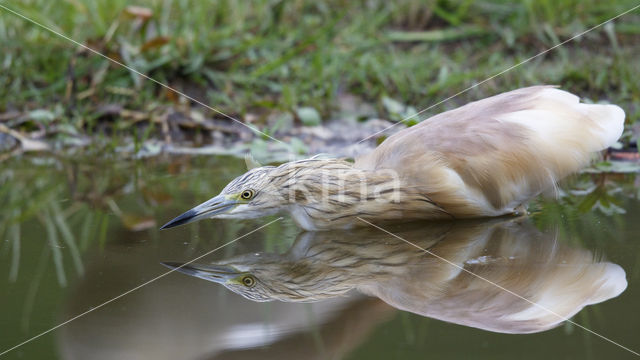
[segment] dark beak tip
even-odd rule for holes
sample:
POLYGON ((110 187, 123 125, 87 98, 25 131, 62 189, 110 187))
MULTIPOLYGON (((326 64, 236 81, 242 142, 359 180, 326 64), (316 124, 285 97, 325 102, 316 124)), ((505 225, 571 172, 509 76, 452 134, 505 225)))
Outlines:
POLYGON ((183 265, 183 263, 167 261, 168 262, 163 261, 159 262, 166 267, 172 269, 174 269, 183 265))
POLYGON ((190 210, 178 216, 165 224, 161 227, 160 226, 160 230, 166 229, 174 227, 191 222, 192 219, 197 215, 195 210, 190 210))
POLYGON ((167 223, 160 227, 159 230, 162 230, 176 226, 177 225, 173 225, 171 221, 167 223))

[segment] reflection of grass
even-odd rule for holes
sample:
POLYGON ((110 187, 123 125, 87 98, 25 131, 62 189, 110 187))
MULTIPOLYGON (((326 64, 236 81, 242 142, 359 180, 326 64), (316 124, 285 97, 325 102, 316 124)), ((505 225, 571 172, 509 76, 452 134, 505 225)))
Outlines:
POLYGON ((9 233, 7 237, 10 241, 10 245, 12 249, 11 258, 11 265, 10 269, 9 278, 12 282, 16 281, 18 273, 20 256, 20 228, 19 224, 12 224, 9 228, 9 233))
MULTIPOLYGON (((373 103, 381 116, 392 117, 382 102, 387 96, 420 109, 510 66, 637 4, 631 0, 604 3, 596 0, 514 1, 493 0, 455 2, 443 0, 423 1, 253 1, 139 1, 135 4, 149 7, 151 18, 127 10, 127 0, 85 0, 58 2, 39 0, 9 0, 2 3, 162 81, 166 82, 230 114, 253 115, 260 124, 272 112, 289 112, 295 116, 297 107, 313 107, 328 119, 344 93, 356 94, 373 103)), ((77 47, 0 9, 0 43, 4 44, 0 64, 6 71, 0 71, 0 113, 10 107, 46 108, 48 112, 32 114, 32 121, 22 125, 26 130, 42 125, 59 124, 59 135, 75 131, 100 131, 100 105, 118 103, 129 109, 142 109, 152 114, 163 104, 181 104, 176 96, 101 58, 79 51, 77 47)), ((535 83, 555 83, 595 100, 609 99, 629 110, 632 121, 637 118, 634 105, 640 98, 640 89, 634 75, 640 72, 637 60, 640 29, 637 14, 629 14, 612 26, 604 27, 546 56, 498 78, 458 100, 475 99, 497 91, 535 83)), ((139 120, 123 115, 118 119, 122 124, 112 127, 117 134, 139 120)), ((150 134, 141 132, 140 139, 150 134)))
MULTIPOLYGON (((12 159, 0 172, 0 202, 4 207, 0 220, 1 257, 7 257, 9 261, 9 279, 14 282, 18 279, 21 263, 21 245, 26 241, 42 241, 52 259, 58 283, 63 286, 69 282, 69 266, 78 277, 84 273, 82 254, 96 244, 102 250, 109 241, 118 241, 113 236, 113 231, 126 232, 157 231, 156 219, 169 219, 169 214, 176 214, 215 194, 235 174, 241 171, 242 161, 234 159, 200 157, 188 160, 177 158, 173 161, 159 160, 155 163, 95 161, 72 161, 60 159, 55 159, 55 167, 41 158, 12 159)), ((220 245, 211 243, 210 237, 197 234, 210 232, 210 224, 197 223, 190 227, 195 233, 189 238, 194 239, 193 250, 202 242, 202 247, 211 248, 220 245)), ((290 231, 297 231, 294 226, 285 231, 279 226, 269 227, 269 247, 282 247, 281 241, 294 238, 290 231)), ((247 232, 252 225, 245 222, 228 222, 216 232, 224 231, 224 238, 231 239, 247 232)), ((215 242, 221 239, 217 236, 213 236, 215 242)))
POLYGON ((561 237, 580 243, 587 241, 596 245, 600 248, 613 241, 623 241, 618 233, 628 227, 624 205, 627 199, 638 200, 637 190, 634 183, 637 175, 629 174, 602 174, 583 174, 578 177, 563 183, 558 197, 553 199, 545 198, 540 198, 530 203, 529 209, 533 214, 533 218, 537 225, 543 228, 557 228, 560 233, 561 237))
POLYGON ((58 232, 51 218, 51 214, 45 213, 39 217, 41 222, 45 225, 47 235, 47 239, 52 252, 53 259, 55 266, 58 282, 62 286, 66 286, 67 280, 64 269, 63 264, 62 254, 61 247, 58 240, 58 232))

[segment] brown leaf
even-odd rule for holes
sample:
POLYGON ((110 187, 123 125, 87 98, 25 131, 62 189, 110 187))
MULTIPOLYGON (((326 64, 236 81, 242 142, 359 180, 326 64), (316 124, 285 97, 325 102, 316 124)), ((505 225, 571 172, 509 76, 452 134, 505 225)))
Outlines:
POLYGON ((120 114, 123 118, 129 118, 134 120, 134 122, 142 121, 143 120, 147 120, 149 117, 148 113, 134 110, 131 110, 123 109, 120 114))
POLYGON ((123 106, 119 104, 109 103, 105 104, 99 105, 95 111, 95 113, 98 117, 109 116, 119 116, 120 114, 123 110, 123 106))
POLYGON ((173 199, 171 195, 169 193, 156 189, 153 190, 144 188, 142 191, 143 194, 147 200, 151 201, 155 204, 166 204, 170 203, 173 199))
POLYGON ((148 216, 144 216, 133 214, 123 214, 121 217, 123 224, 128 230, 133 231, 141 231, 146 230, 152 228, 156 226, 156 222, 154 218, 148 216))
POLYGON ((180 98, 179 94, 172 90, 166 89, 165 88, 165 93, 168 100, 173 103, 177 104, 179 102, 180 98))
POLYGON ((170 41, 170 38, 165 36, 160 36, 153 38, 148 41, 142 45, 140 50, 143 52, 154 48, 160 47, 166 44, 170 41))

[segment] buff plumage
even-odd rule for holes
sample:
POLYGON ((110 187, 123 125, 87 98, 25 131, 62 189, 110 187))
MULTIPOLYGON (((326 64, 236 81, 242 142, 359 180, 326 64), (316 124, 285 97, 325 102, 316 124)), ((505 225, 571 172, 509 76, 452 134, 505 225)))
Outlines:
POLYGON ((289 213, 300 226, 307 230, 342 229, 365 225, 360 219, 371 221, 399 221, 423 219, 443 219, 497 216, 520 212, 526 202, 561 179, 588 164, 593 154, 614 144, 622 133, 625 115, 622 109, 614 105, 580 103, 578 96, 549 86, 537 86, 516 90, 481 100, 435 116, 391 136, 372 152, 357 158, 353 163, 337 159, 310 159, 292 162, 275 167, 264 167, 253 169, 231 182, 218 196, 178 217, 163 227, 171 227, 206 217, 217 218, 247 218, 282 212, 289 213))

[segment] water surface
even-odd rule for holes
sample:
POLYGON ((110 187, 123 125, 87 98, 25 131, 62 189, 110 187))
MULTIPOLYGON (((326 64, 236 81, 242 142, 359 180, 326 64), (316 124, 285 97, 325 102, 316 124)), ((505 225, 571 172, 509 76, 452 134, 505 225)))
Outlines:
MULTIPOLYGON (((636 351, 640 350, 640 316, 638 311, 640 276, 640 208, 638 179, 631 175, 596 174, 576 177, 562 185, 559 197, 533 202, 530 217, 468 222, 393 226, 388 229, 429 253, 373 228, 346 232, 303 233, 288 219, 280 220, 196 262, 229 266, 256 277, 260 284, 248 289, 223 285, 175 272, 154 281, 3 356, 8 359, 172 359, 337 358, 341 359, 504 358, 634 358, 632 354, 560 318, 566 316, 573 321, 636 351), (465 271, 466 270, 553 311, 555 315, 465 271)), ((203 221, 164 231, 157 230, 161 224, 215 194, 231 179, 243 172, 243 160, 206 157, 163 158, 134 162, 68 160, 52 158, 17 158, 3 163, 0 172, 0 200, 3 205, 0 221, 0 287, 1 323, 0 352, 169 271, 161 261, 187 262, 274 219, 273 217, 248 221, 203 221)))

